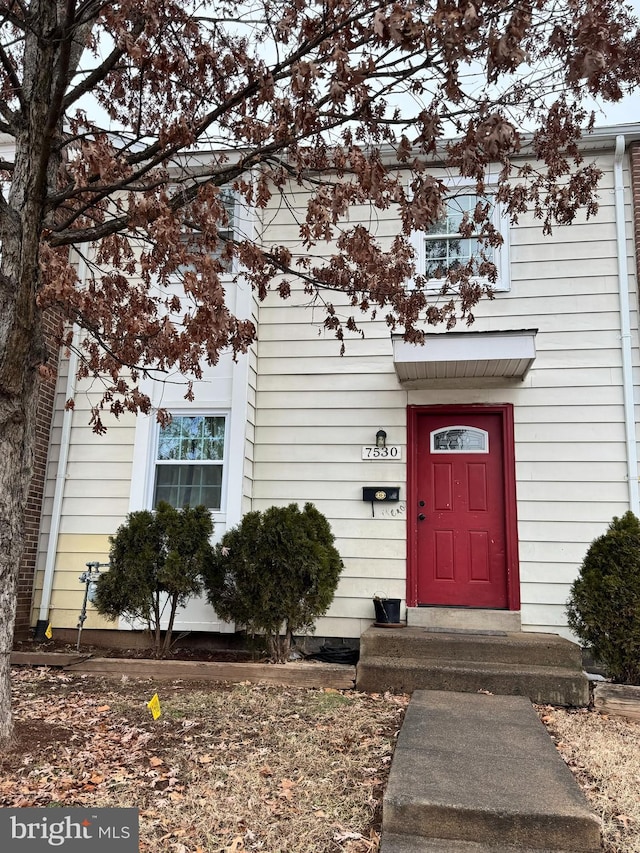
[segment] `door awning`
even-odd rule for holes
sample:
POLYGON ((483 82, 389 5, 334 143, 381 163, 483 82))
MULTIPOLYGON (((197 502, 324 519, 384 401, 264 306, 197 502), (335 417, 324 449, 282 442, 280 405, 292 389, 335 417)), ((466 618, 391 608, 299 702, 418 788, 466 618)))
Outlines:
POLYGON ((483 332, 475 331, 434 333, 426 335, 424 346, 405 342, 401 335, 392 335, 394 366, 401 383, 426 383, 436 380, 475 378, 488 378, 523 379, 536 357, 535 340, 537 329, 483 332))

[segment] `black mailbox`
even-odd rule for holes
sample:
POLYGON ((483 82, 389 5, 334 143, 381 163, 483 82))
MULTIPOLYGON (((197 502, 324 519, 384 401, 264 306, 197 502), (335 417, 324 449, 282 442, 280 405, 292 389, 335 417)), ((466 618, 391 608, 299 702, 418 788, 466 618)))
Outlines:
POLYGON ((371 486, 369 487, 363 487, 363 501, 374 503, 381 502, 398 502, 400 499, 400 486, 371 486))

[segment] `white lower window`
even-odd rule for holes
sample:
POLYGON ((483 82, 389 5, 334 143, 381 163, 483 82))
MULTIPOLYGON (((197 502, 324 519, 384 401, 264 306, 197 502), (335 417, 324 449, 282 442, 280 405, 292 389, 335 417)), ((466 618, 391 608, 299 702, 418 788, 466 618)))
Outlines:
POLYGON ((164 501, 177 508, 202 505, 213 511, 220 511, 222 503, 222 494, 226 420, 224 416, 191 415, 173 417, 169 425, 160 429, 158 437, 153 498, 154 507, 160 501, 164 501))

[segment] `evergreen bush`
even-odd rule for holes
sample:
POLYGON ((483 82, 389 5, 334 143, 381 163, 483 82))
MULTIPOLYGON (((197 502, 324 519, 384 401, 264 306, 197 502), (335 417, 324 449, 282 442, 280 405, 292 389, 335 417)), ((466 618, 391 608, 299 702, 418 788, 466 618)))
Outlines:
POLYGON ((206 568, 203 577, 209 600, 219 615, 244 627, 251 634, 264 633, 272 661, 283 663, 287 661, 293 634, 312 630, 315 619, 325 613, 332 602, 343 565, 340 555, 334 546, 334 538, 327 520, 311 503, 306 503, 302 512, 296 504, 247 513, 238 526, 226 532, 214 550, 213 558, 206 568))
POLYGON ((185 604, 189 598, 203 591, 201 577, 204 565, 210 558, 212 550, 209 540, 213 530, 213 523, 210 512, 204 507, 177 509, 161 501, 154 512, 145 510, 131 513, 114 537, 110 537, 110 570, 99 577, 94 602, 98 612, 112 619, 123 617, 131 622, 142 621, 151 633, 156 657, 165 657, 170 648, 173 628, 177 607, 185 604), (161 621, 168 606, 169 610, 167 628, 162 638, 161 621))
POLYGON ((631 511, 622 516, 614 518, 606 533, 593 541, 582 564, 580 574, 572 586, 567 608, 569 625, 581 640, 592 649, 594 656, 605 665, 609 674, 615 681, 640 684, 640 521, 631 511))

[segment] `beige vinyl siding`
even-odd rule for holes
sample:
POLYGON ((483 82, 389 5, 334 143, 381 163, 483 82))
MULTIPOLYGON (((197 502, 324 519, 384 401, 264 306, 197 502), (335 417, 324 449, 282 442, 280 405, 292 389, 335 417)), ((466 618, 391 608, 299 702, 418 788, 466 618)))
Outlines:
MULTIPOLYGON (((54 584, 49 613, 51 624, 56 628, 76 628, 85 587, 78 581, 87 561, 106 561, 108 552, 108 539, 125 519, 129 509, 135 418, 131 415, 123 415, 119 420, 105 414, 106 435, 94 435, 89 424, 91 403, 99 399, 98 392, 91 390, 87 383, 80 383, 75 398, 75 407, 72 414, 68 461, 61 509, 59 541, 48 542, 59 454, 68 363, 62 360, 58 382, 56 408, 45 490, 45 500, 39 553, 33 618, 35 622, 41 597, 47 549, 52 547, 56 553, 54 584)), ((93 610, 84 627, 106 627, 114 624, 100 618, 93 610)))
MULTIPOLYGON (((102 388, 99 382, 82 382, 76 390, 61 511, 58 542, 49 542, 49 534, 59 456, 68 363, 63 359, 58 379, 55 414, 45 488, 45 497, 32 618, 35 623, 41 600, 47 548, 55 552, 55 574, 49 614, 53 628, 76 628, 85 588, 78 579, 88 560, 108 560, 109 536, 113 535, 131 510, 143 508, 142 500, 132 507, 132 493, 143 494, 151 489, 154 464, 155 418, 125 414, 118 420, 106 413, 103 418, 108 432, 101 436, 94 434, 89 424, 91 404, 99 401, 102 388), (150 439, 134 466, 134 445, 139 427, 150 439)), ((205 366, 203 378, 194 382, 195 401, 191 404, 183 400, 187 382, 147 383, 144 388, 150 395, 153 406, 181 412, 220 411, 228 417, 231 407, 235 369, 231 353, 225 351, 215 367, 205 366)), ((252 349, 247 355, 239 355, 238 360, 247 359, 249 382, 247 414, 247 438, 241 451, 245 454, 244 464, 237 468, 243 477, 241 498, 243 512, 250 508, 253 476, 253 425, 255 418, 256 354, 252 349)), ((89 615, 85 627, 119 627, 98 617, 93 608, 89 608, 89 615)), ((215 531, 218 536, 224 531, 224 514, 219 512, 215 531)), ((255 299, 251 299, 249 308, 256 323, 257 307, 255 299)), ((234 286, 229 293, 231 308, 235 309, 236 291, 234 286)), ((181 609, 175 626, 180 627, 181 609)), ((219 622, 211 610, 211 621, 219 622)))
POLYGON ((372 463, 361 459, 361 445, 375 443, 375 434, 381 427, 387 431, 389 443, 406 445, 406 392, 398 386, 390 359, 389 335, 347 346, 347 355, 340 358, 336 339, 317 341, 309 328, 310 340, 298 339, 294 357, 287 357, 286 318, 280 332, 274 324, 263 338, 262 332, 270 321, 262 313, 259 351, 258 408, 254 494, 254 507, 262 510, 273 503, 312 502, 329 518, 345 567, 330 614, 318 622, 317 633, 322 636, 358 637, 371 622, 374 594, 405 598, 405 513, 393 518, 389 512, 405 506, 405 462, 372 463), (362 501, 363 485, 401 485, 401 504, 378 505, 373 519, 371 505, 362 501), (362 361, 362 350, 381 358, 384 372, 362 361), (331 365, 340 369, 339 375, 331 375, 331 365))
POLYGON ((71 415, 71 433, 60 520, 60 543, 66 535, 78 540, 72 551, 75 557, 71 560, 68 552, 57 543, 49 540, 60 448, 69 362, 65 357, 60 360, 46 477, 32 615, 32 622, 36 621, 41 599, 47 553, 50 548, 56 553, 54 584, 50 613, 51 624, 58 627, 76 627, 84 589, 77 579, 89 560, 104 561, 108 548, 107 538, 125 518, 128 508, 130 486, 134 420, 131 416, 124 416, 119 420, 105 416, 108 432, 103 436, 96 436, 89 427, 91 402, 99 399, 97 392, 91 391, 88 383, 80 384, 75 399, 75 407, 71 415))
MULTIPOLYGON (((105 563, 108 559, 109 542, 106 535, 76 533, 76 534, 60 534, 57 550, 55 582, 51 597, 50 612, 50 619, 54 632, 56 628, 76 628, 81 609, 84 591, 84 585, 79 582, 79 576, 86 568, 86 563, 89 559, 105 563)), ((117 627, 117 623, 112 622, 99 616, 93 607, 88 607, 84 628, 100 628, 117 627)))
MULTIPOLYGON (((318 636, 358 637, 372 621, 372 598, 376 593, 405 598, 405 515, 391 517, 389 510, 397 511, 398 504, 378 505, 373 519, 371 505, 362 501, 363 485, 401 485, 402 508, 405 500, 405 453, 402 462, 375 463, 361 460, 361 445, 374 444, 377 429, 386 429, 389 443, 406 445, 406 391, 399 387, 392 364, 390 336, 384 324, 366 324, 365 340, 348 340, 346 356, 339 357, 340 342, 322 327, 323 313, 308 306, 308 297, 296 291, 286 302, 273 295, 260 307, 254 497, 253 507, 260 510, 274 504, 313 502, 330 520, 345 567, 334 601, 327 616, 317 621, 318 636)), ((301 254, 297 226, 283 221, 289 214, 282 208, 273 218, 265 236, 266 243, 287 240, 293 252, 301 254)), ((294 208, 301 212, 301 200, 291 197, 294 208)))
MULTIPOLYGON (((564 604, 588 544, 605 529, 612 516, 628 509, 613 182, 613 153, 595 157, 604 174, 600 187, 600 211, 597 218, 554 229, 552 236, 543 237, 540 224, 528 215, 510 230, 510 289, 477 306, 473 331, 538 328, 536 361, 524 381, 493 381, 480 387, 471 380, 440 382, 419 390, 401 388, 393 368, 389 331, 384 322, 362 322, 366 338, 348 337, 346 356, 339 357, 339 343, 321 328, 322 313, 308 308, 308 296, 298 292, 285 302, 273 296, 261 308, 255 458, 254 507, 312 500, 330 519, 345 566, 336 601, 317 627, 318 635, 357 636, 373 617, 371 597, 377 591, 404 598, 406 563, 406 405, 509 403, 514 404, 519 545, 523 628, 530 630, 551 630, 567 634, 564 604), (403 445, 402 463, 361 461, 360 445, 373 443, 377 429, 386 429, 389 443, 403 445), (378 505, 373 519, 370 505, 361 501, 362 485, 401 485, 401 505, 378 505)), ((282 207, 272 218, 266 242, 288 240, 294 254, 302 252, 288 214, 282 207)), ((378 237, 397 233, 397 223, 391 210, 377 213, 378 237)), ((626 190, 629 269, 634 271, 630 195, 626 190)), ((635 307, 632 315, 633 361, 638 368, 638 321, 635 307)), ((635 277, 630 273, 632 307, 637 305, 635 277)), ((332 293, 339 314, 351 313, 332 293)))
POLYGON ((100 436, 93 433, 89 425, 91 401, 98 399, 98 392, 90 393, 81 385, 76 392, 70 439, 67 474, 64 491, 60 524, 60 534, 113 534, 128 514, 135 427, 135 417, 127 413, 118 419, 105 415, 106 434, 100 436), (103 490, 103 481, 110 485, 103 490), (97 465, 102 476, 97 476, 97 465))
MULTIPOLYGON (((528 222, 511 231, 511 294, 501 294, 481 308, 475 328, 538 328, 536 362, 523 383, 506 395, 495 389, 486 392, 486 402, 514 402, 522 615, 524 628, 567 632, 564 608, 571 584, 590 541, 605 529, 612 516, 628 510, 628 497, 620 341, 620 326, 612 181, 612 156, 601 159, 607 174, 601 186, 601 208, 596 220, 555 229, 551 238, 542 238, 528 222)), ((634 365, 638 363, 637 336, 637 311, 632 312, 634 365)), ((440 392, 439 402, 462 402, 456 392, 440 392)), ((631 212, 627 204, 628 255, 632 261, 631 212)), ((429 392, 413 392, 411 402, 430 402, 429 392)), ((631 305, 637 305, 636 284, 632 277, 631 305)))
MULTIPOLYGON (((372 323, 355 313, 367 336, 348 335, 346 356, 339 356, 340 343, 322 327, 323 311, 309 307, 309 296, 298 290, 285 302, 274 294, 260 307, 253 299, 251 314, 259 325, 258 344, 249 351, 244 465, 240 468, 243 512, 276 504, 312 501, 330 520, 345 567, 334 604, 317 626, 319 636, 358 637, 373 619, 372 595, 379 593, 404 599, 406 587, 406 405, 509 403, 514 405, 522 618, 525 629, 567 632, 563 605, 590 540, 604 531, 612 516, 628 508, 613 186, 613 155, 601 154, 596 163, 605 172, 600 191, 600 213, 596 219, 555 228, 552 236, 543 238, 539 222, 525 216, 510 232, 511 289, 479 304, 472 330, 538 329, 536 361, 524 381, 439 382, 422 389, 401 388, 394 370, 389 329, 382 320, 372 323), (362 461, 361 445, 373 444, 378 428, 386 429, 388 443, 402 446, 403 456, 400 462, 362 461), (372 506, 362 501, 362 486, 400 485, 401 503, 372 506)), ((111 424, 107 436, 94 436, 88 425, 91 394, 77 393, 62 511, 51 616, 54 627, 76 627, 83 589, 77 578, 88 559, 105 560, 109 539, 130 508, 135 421, 131 416, 111 424)), ((34 606, 34 621, 41 593, 60 442, 66 377, 64 362, 58 383, 47 475, 34 606)), ((287 242, 294 254, 308 254, 298 243, 298 227, 285 205, 263 213, 264 243, 287 242)), ((228 408, 232 394, 232 362, 224 355, 219 368, 196 388, 196 399, 228 408)), ((636 282, 630 273, 634 375, 640 384, 636 282)), ((392 209, 376 214, 378 237, 389 241, 399 228, 392 209)), ((635 270, 629 195, 627 191, 628 269, 635 270)), ((180 390, 168 388, 161 401, 185 409, 180 390)), ((331 293, 338 312, 347 317, 352 310, 331 293)), ((291 193, 293 209, 302 212, 304 200, 291 193)), ((92 614, 85 627, 104 624, 92 614)), ((361 209, 362 221, 370 222, 369 211, 361 209)))

